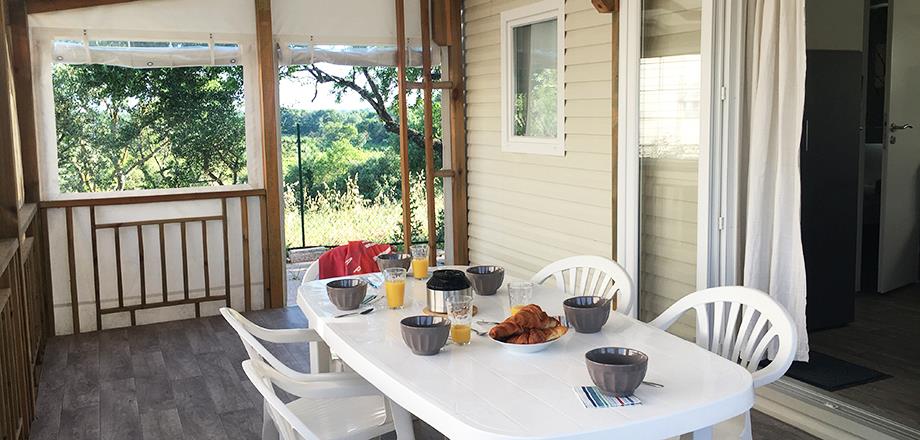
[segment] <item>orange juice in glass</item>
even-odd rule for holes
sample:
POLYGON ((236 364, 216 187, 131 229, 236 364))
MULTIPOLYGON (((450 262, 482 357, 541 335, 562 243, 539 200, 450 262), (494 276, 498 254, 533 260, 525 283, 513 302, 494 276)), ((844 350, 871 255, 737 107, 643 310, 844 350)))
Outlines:
POLYGON ((462 345, 466 345, 470 343, 471 337, 471 328, 473 309, 473 296, 469 294, 456 293, 448 296, 445 300, 447 308, 447 313, 451 323, 450 334, 450 338, 455 344, 462 345))
POLYGON ((509 305, 512 315, 516 314, 523 307, 531 303, 533 292, 533 283, 521 281, 523 282, 512 282, 508 284, 509 301, 509 305))
POLYGON ((424 244, 411 246, 412 261, 411 264, 414 278, 419 279, 425 279, 428 275, 428 268, 429 262, 428 245, 424 244))
POLYGON ((399 267, 394 268, 389 268, 383 271, 384 279, 384 287, 387 304, 390 309, 399 309, 404 306, 406 274, 406 269, 399 267))

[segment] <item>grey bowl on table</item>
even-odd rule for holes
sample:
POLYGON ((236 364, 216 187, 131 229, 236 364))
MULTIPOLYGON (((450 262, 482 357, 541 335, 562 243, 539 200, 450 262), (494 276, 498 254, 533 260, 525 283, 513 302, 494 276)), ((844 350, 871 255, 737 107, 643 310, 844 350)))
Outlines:
POLYGON ((348 278, 330 281, 326 284, 326 288, 329 299, 339 310, 353 310, 358 308, 361 304, 365 297, 368 284, 366 280, 355 278, 348 278))
POLYGON ((595 333, 599 331, 608 320, 611 308, 607 299, 599 296, 576 296, 564 300, 563 306, 566 319, 575 330, 580 333, 595 333))
POLYGON ((504 268, 492 265, 481 265, 469 267, 466 271, 466 275, 472 285, 473 289, 477 294, 486 296, 495 294, 502 284, 504 279, 504 268))
POLYGON ((618 397, 631 396, 642 382, 647 372, 648 356, 640 351, 628 348, 618 347, 603 347, 588 351, 585 355, 586 363, 589 374, 593 382, 602 392, 618 397))
POLYGON ((401 332, 403 339, 406 344, 414 354, 427 356, 437 354, 446 343, 450 332, 451 321, 442 317, 422 315, 417 316, 411 316, 401 320, 401 332))
POLYGON ((378 255, 375 259, 381 272, 389 268, 396 267, 402 267, 408 271, 410 270, 412 257, 410 254, 396 253, 391 253, 387 254, 378 255))

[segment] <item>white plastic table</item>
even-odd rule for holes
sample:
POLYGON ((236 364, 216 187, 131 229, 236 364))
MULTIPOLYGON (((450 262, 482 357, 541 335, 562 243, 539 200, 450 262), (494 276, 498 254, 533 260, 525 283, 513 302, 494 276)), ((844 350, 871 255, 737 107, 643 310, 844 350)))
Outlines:
MULTIPOLYGON (((573 329, 542 353, 513 355, 486 337, 473 335, 472 343, 466 346, 448 345, 436 356, 414 356, 401 338, 400 319, 420 313, 425 304, 425 282, 408 279, 405 309, 387 310, 385 300, 376 303, 373 314, 333 319, 340 312, 329 302, 325 289, 326 279, 303 284, 296 299, 314 329, 346 364, 385 394, 388 398, 452 439, 657 439, 693 432, 695 438, 710 438, 711 426, 751 409, 754 397, 751 375, 745 369, 689 342, 621 314, 613 313, 600 333, 579 335, 573 329), (620 346, 638 349, 650 356, 646 380, 663 384, 663 389, 640 385, 635 394, 643 403, 639 405, 608 409, 585 408, 572 388, 591 384, 583 354, 594 347, 620 346)), ((475 296, 474 303, 480 309, 473 326, 485 331, 489 327, 474 324, 476 320, 501 321, 509 311, 505 286, 494 296, 475 296)), ((533 301, 551 315, 561 315, 565 294, 553 288, 536 286, 533 301)), ((369 293, 384 294, 374 288, 369 286, 369 293)))

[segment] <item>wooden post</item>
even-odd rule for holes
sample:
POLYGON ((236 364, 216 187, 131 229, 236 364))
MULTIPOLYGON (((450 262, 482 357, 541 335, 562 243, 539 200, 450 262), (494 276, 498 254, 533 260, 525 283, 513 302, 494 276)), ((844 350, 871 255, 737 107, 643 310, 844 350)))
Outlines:
POLYGON ((408 134, 407 83, 406 79, 407 47, 405 24, 405 13, 404 0, 395 0, 396 10, 397 54, 398 84, 398 106, 400 130, 399 134, 400 146, 400 159, 404 243, 406 252, 408 252, 411 245, 412 237, 411 212, 409 179, 408 134))
POLYGON ((449 50, 449 79, 454 86, 450 91, 450 116, 451 162, 454 173, 451 187, 452 195, 452 220, 454 247, 454 264, 465 264, 469 263, 468 242, 467 151, 465 117, 465 79, 463 73, 462 20, 462 0, 444 0, 450 3, 450 21, 449 26, 451 34, 449 50))
POLYGON ((285 263, 283 253, 284 246, 283 235, 283 216, 281 199, 279 126, 278 119, 278 66, 276 60, 276 47, 272 33, 271 0, 255 0, 257 52, 261 103, 263 168, 267 217, 262 227, 267 228, 268 244, 268 253, 262 257, 269 259, 269 273, 262 275, 267 279, 270 290, 270 303, 267 307, 278 308, 285 306, 285 263))
MULTIPOLYGON (((0 41, 0 64, 2 72, 0 76, 0 238, 19 238, 18 211, 21 203, 19 174, 15 151, 18 147, 18 143, 14 136, 14 123, 16 116, 16 103, 10 99, 15 94, 13 85, 10 81, 11 77, 7 69, 11 67, 11 59, 8 50, 6 26, 6 15, 5 11, 0 11, 0 33, 3 37, 0 41)), ((0 6, 6 6, 4 1, 0 6)))
POLYGON ((12 67, 13 80, 16 93, 16 102, 19 132, 24 196, 26 202, 37 202, 39 198, 39 175, 37 134, 34 110, 30 46, 28 25, 25 0, 8 0, 12 67))
POLYGON ((434 192, 434 161, 433 138, 432 91, 431 62, 431 32, 430 23, 429 0, 420 0, 420 15, 422 43, 422 57, 423 115, 425 150, 425 177, 429 263, 432 267, 437 264, 436 228, 436 216, 434 192))

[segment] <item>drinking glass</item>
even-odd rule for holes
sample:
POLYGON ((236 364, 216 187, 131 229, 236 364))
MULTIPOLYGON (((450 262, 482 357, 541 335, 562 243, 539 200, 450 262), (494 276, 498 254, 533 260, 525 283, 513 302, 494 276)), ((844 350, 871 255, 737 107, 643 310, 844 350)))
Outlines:
POLYGON ((412 245, 410 249, 412 256, 412 263, 413 277, 417 279, 425 279, 428 275, 428 265, 429 263, 428 244, 420 244, 418 245, 412 245))
POLYGON ((512 282, 508 284, 509 300, 509 304, 512 315, 516 314, 521 308, 531 303, 533 292, 533 283, 522 281, 520 282, 512 282))
POLYGON ((461 294, 457 294, 449 295, 446 299, 447 311, 451 324, 450 335, 451 339, 455 344, 462 345, 466 345, 470 343, 471 337, 471 326, 473 311, 473 296, 469 294, 461 294))
POLYGON ((389 268, 383 271, 385 292, 389 309, 399 309, 404 306, 405 286, 407 270, 401 267, 389 268))

